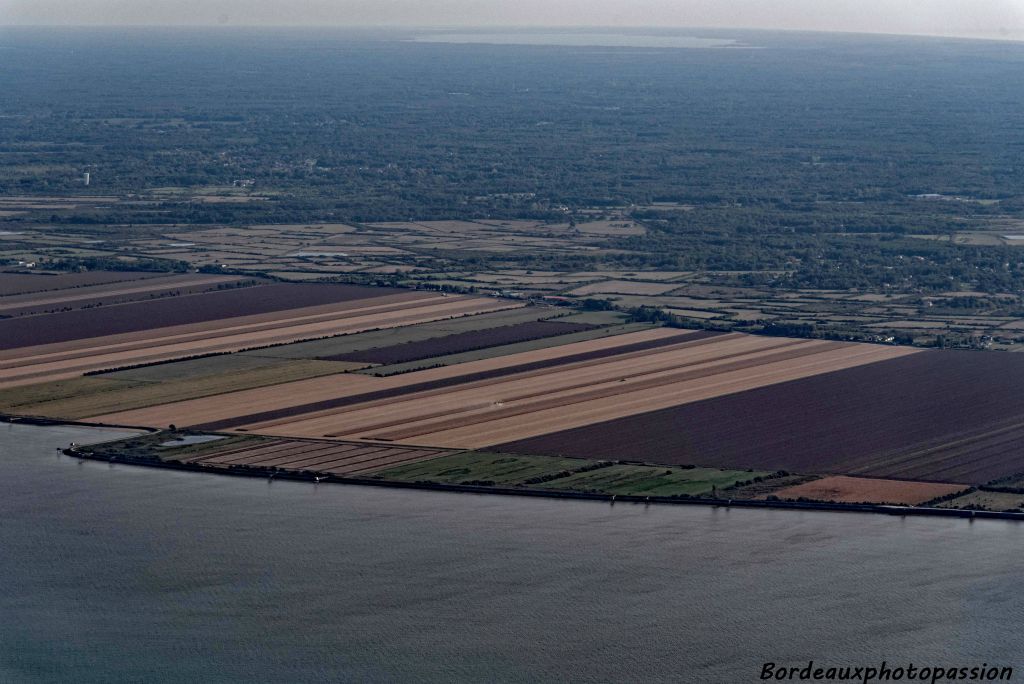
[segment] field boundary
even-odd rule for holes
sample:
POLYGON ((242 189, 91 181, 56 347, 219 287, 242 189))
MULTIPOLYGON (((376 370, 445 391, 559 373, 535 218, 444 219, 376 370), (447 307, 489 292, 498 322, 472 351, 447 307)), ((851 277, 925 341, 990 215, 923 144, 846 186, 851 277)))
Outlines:
MULTIPOLYGON (((227 476, 285 480, 318 484, 323 483, 476 494, 596 501, 613 504, 620 503, 671 505, 698 505, 719 508, 757 508, 882 514, 894 516, 925 516, 970 519, 990 519, 1024 521, 1024 513, 954 509, 878 504, 853 504, 795 501, 745 500, 716 498, 619 495, 553 490, 423 482, 403 482, 368 478, 295 472, 267 471, 243 467, 228 469, 216 468, 195 463, 180 463, 129 457, 107 457, 82 452, 76 446, 61 450, 63 454, 77 459, 227 476)), ((46 424, 72 424, 62 421, 50 421, 46 424)), ((97 427, 112 427, 85 423, 75 423, 97 427)))

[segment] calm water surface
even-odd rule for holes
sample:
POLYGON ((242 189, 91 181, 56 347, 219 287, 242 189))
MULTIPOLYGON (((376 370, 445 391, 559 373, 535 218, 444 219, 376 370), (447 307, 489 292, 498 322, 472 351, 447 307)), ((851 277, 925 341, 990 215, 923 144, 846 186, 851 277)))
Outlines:
POLYGON ((731 47, 736 45, 737 41, 733 39, 707 38, 687 36, 599 33, 505 32, 507 33, 436 33, 417 36, 414 40, 418 42, 469 44, 517 45, 591 47, 685 48, 690 49, 731 47))
POLYGON ((895 518, 871 515, 624 505, 419 492, 227 478, 82 462, 58 455, 56 446, 104 438, 91 430, 0 425, 0 682, 602 681, 756 682, 762 661, 874 664, 881 659, 949 664, 997 663, 1023 666, 1022 598, 1024 526, 1009 522, 895 518))

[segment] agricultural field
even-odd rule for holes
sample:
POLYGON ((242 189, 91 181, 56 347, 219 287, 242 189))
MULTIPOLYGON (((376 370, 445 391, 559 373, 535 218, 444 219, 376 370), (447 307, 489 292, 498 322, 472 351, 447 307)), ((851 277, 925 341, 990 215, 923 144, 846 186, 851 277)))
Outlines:
MULTIPOLYGON (((201 465, 207 467, 227 469, 240 467, 350 476, 369 473, 403 464, 433 459, 449 453, 443 450, 393 447, 388 445, 371 445, 356 443, 264 439, 239 443, 223 442, 218 438, 205 444, 207 448, 195 450, 177 448, 167 442, 157 455, 161 460, 201 465)), ((187 448, 188 437, 181 440, 187 448)))
POLYGON ((596 462, 577 459, 485 453, 469 451, 381 471, 374 478, 404 482, 423 482, 511 487, 525 486, 547 490, 643 496, 691 496, 727 494, 730 489, 753 480, 768 477, 768 473, 673 467, 669 468, 630 463, 596 462))
MULTIPOLYGON (((340 276, 351 282, 431 288, 471 294, 496 294, 526 300, 557 298, 567 303, 598 303, 627 313, 642 307, 660 310, 671 320, 695 327, 742 332, 792 331, 800 336, 833 337, 871 342, 890 341, 927 346, 1012 349, 1024 342, 1020 320, 1024 312, 1016 292, 984 287, 965 297, 963 287, 935 288, 777 287, 799 274, 788 269, 732 270, 711 267, 689 270, 666 270, 650 264, 633 270, 616 268, 616 259, 652 261, 656 253, 632 249, 664 224, 665 218, 631 219, 629 207, 608 207, 604 219, 571 225, 557 220, 434 220, 368 223, 258 224, 193 227, 179 224, 151 225, 141 232, 114 225, 90 228, 90 239, 84 241, 80 230, 40 229, 30 221, 18 230, 0 231, 0 261, 32 263, 38 260, 145 259, 207 270, 222 269, 256 278, 270 276, 298 281, 340 276), (601 271, 569 267, 579 260, 607 260, 601 271), (542 268, 527 268, 526 255, 541 262, 542 268)), ((1019 240, 1000 239, 991 246, 1015 250, 1019 240)), ((154 202, 165 203, 183 195, 154 195, 154 202)), ((922 258, 918 266, 936 268, 934 261, 922 258)), ((930 241, 908 238, 908 242, 920 245, 930 241)), ((902 267, 902 254, 891 257, 902 267)), ((62 204, 59 212, 76 205, 62 204)))
POLYGON ((159 273, 133 272, 112 272, 96 271, 77 273, 50 273, 34 271, 0 271, 0 297, 5 297, 58 290, 70 290, 77 288, 115 283, 130 283, 163 276, 159 273))
POLYGON ((1007 492, 980 490, 976 490, 937 504, 941 508, 1019 512, 1024 511, 1024 494, 1007 492))
POLYGON ((671 283, 656 283, 639 281, 609 280, 590 284, 571 290, 565 294, 575 296, 589 296, 599 294, 653 295, 662 295, 677 289, 678 285, 671 283))
POLYGON ((397 364, 498 346, 554 337, 594 329, 591 325, 553 321, 532 321, 480 331, 476 330, 415 342, 409 342, 376 349, 324 357, 327 360, 382 364, 397 364))
POLYGON ((53 313, 96 308, 102 306, 135 302, 149 302, 155 299, 205 293, 226 289, 256 285, 259 281, 233 276, 184 274, 146 278, 134 282, 80 286, 55 292, 41 292, 0 296, 0 317, 6 318, 46 313, 53 313))
POLYGON ((81 448, 81 452, 98 458, 197 467, 214 471, 245 471, 266 476, 288 473, 318 478, 332 476, 401 483, 489 486, 617 495, 673 497, 731 496, 742 487, 778 479, 778 474, 758 472, 658 466, 539 456, 525 456, 390 445, 385 443, 346 442, 168 430, 81 448))
POLYGON ((734 335, 672 334, 658 330, 617 336, 603 341, 621 344, 604 354, 588 356, 586 350, 599 341, 589 342, 378 379, 369 386, 390 391, 379 399, 365 385, 354 387, 347 398, 295 407, 269 419, 265 416, 238 417, 236 427, 272 434, 322 438, 368 439, 398 443, 473 449, 672 406, 774 383, 815 375, 914 352, 891 347, 855 346, 836 343, 734 335), (635 343, 645 344, 645 348, 629 351, 635 343))
POLYGON ((644 323, 628 323, 616 325, 607 325, 595 327, 578 332, 498 346, 486 347, 470 351, 433 357, 417 361, 368 367, 361 372, 379 376, 395 375, 440 366, 448 366, 545 349, 559 346, 652 329, 654 326, 644 323))
POLYGON ((0 390, 0 411, 18 414, 68 419, 79 419, 104 411, 110 412, 136 409, 199 397, 210 396, 254 388, 273 386, 310 378, 333 375, 361 368, 363 364, 321 361, 280 361, 269 359, 262 365, 242 370, 229 361, 236 358, 215 356, 197 360, 209 362, 210 370, 204 373, 194 372, 188 361, 79 378, 41 387, 64 386, 65 392, 57 391, 40 400, 25 390, 39 389, 39 385, 0 390), (164 373, 148 373, 153 379, 137 379, 140 372, 152 369, 164 373), (184 367, 185 375, 175 376, 177 367, 184 367))
POLYGON ((839 503, 876 503, 906 505, 918 505, 943 497, 950 496, 968 489, 967 485, 948 484, 842 476, 831 476, 779 490, 774 494, 777 498, 785 500, 806 500, 839 503))
POLYGON ((482 382, 526 372, 542 375, 546 370, 566 364, 596 361, 625 354, 640 354, 647 350, 676 344, 684 338, 701 339, 707 335, 658 328, 546 348, 519 354, 383 377, 376 377, 352 372, 335 378, 320 378, 287 385, 270 391, 256 390, 234 393, 211 399, 199 399, 148 409, 97 416, 93 418, 138 425, 162 425, 169 421, 185 426, 203 424, 205 429, 237 428, 270 421, 292 421, 305 415, 349 406, 366 401, 388 401, 414 392, 433 391, 437 393, 474 381, 482 382))
POLYGON ((782 469, 799 473, 825 473, 978 485, 1024 471, 1024 462, 1018 449, 1024 428, 1024 398, 1018 390, 1024 380, 1024 362, 1019 355, 963 351, 924 351, 778 384, 773 384, 637 415, 498 445, 496 449, 516 453, 544 453, 608 459, 627 450, 638 459, 721 467, 782 469))
MULTIPOLYGON (((43 315, 29 315, 0 319, 0 389, 71 378, 82 374, 201 355, 218 354, 309 339, 413 325, 418 323, 521 307, 506 301, 426 292, 336 284, 271 283, 246 281, 225 283, 219 281, 208 283, 214 290, 57 312, 43 315)), ((0 308, 6 298, 0 296, 0 308)))
MULTIPOLYGON (((398 292, 342 285, 290 284, 266 284, 257 286, 168 298, 88 309, 82 308, 59 312, 46 316, 27 316, 0 320, 0 350, 39 346, 171 327, 214 322, 218 324, 236 318, 371 299, 398 292)), ((6 308, 0 299, 0 311, 6 308)))
POLYGON ((729 497, 733 488, 766 477, 770 473, 702 468, 684 468, 620 463, 593 470, 587 470, 539 484, 539 488, 566 491, 598 492, 619 495, 646 496, 695 496, 708 495, 714 498, 721 496, 729 497))
MULTIPOLYGON (((1024 436, 1024 356, 662 327, 612 311, 584 311, 511 299, 332 283, 286 283, 226 274, 122 274, 8 275, 0 307, 0 413, 216 434, 219 440, 160 449, 160 459, 173 452, 213 468, 257 467, 447 483, 478 482, 564 491, 651 496, 717 496, 915 505, 952 498, 969 487, 1015 484, 1024 468, 1015 446, 1024 436)), ((672 298, 690 306, 712 292, 700 290, 684 296, 675 289, 672 298)), ((678 288, 685 274, 667 274, 657 287, 678 288)), ((861 295, 857 301, 875 307, 882 299, 861 295)))

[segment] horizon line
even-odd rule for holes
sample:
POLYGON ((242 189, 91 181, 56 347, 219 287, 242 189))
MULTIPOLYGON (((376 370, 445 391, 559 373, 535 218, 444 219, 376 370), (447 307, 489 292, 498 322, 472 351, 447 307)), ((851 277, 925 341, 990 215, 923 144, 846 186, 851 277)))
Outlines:
POLYGON ((376 31, 436 31, 499 30, 507 31, 546 30, 594 31, 653 30, 735 31, 769 33, 786 33, 943 39, 1004 42, 1024 42, 1024 30, 1003 35, 985 34, 926 33, 922 32, 907 33, 878 31, 855 31, 836 29, 823 29, 729 26, 657 25, 550 25, 462 24, 450 25, 385 24, 325 24, 321 23, 263 24, 203 23, 181 24, 148 23, 134 24, 103 23, 89 24, 31 23, 0 23, 0 29, 168 29, 172 30, 209 29, 238 30, 267 29, 336 29, 376 31))

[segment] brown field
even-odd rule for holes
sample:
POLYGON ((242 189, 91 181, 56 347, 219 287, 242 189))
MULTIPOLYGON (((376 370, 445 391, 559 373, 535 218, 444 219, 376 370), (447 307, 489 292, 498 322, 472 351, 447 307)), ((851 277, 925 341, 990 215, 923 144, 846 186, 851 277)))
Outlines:
MULTIPOLYGON (((194 398, 210 396, 247 389, 271 386, 309 378, 342 373, 365 365, 326 361, 299 360, 278 363, 270 366, 203 376, 153 382, 113 381, 101 376, 79 379, 94 381, 97 391, 89 392, 86 387, 71 396, 24 404, 6 410, 13 414, 69 419, 77 419, 101 412, 113 412, 159 405, 194 398)), ((29 398, 34 393, 33 387, 21 388, 29 398)), ((7 390, 16 396, 21 393, 7 390)))
POLYGON ((666 464, 691 464, 728 468, 781 469, 801 473, 836 474, 942 482, 980 484, 1024 471, 1024 457, 1019 449, 1024 436, 1024 357, 1016 354, 957 351, 923 351, 880 362, 674 407, 500 445, 497 449, 513 453, 562 455, 596 459, 626 458, 666 464))
POLYGON ((271 284, 98 308, 89 311, 77 310, 46 315, 0 320, 0 348, 5 350, 113 335, 195 323, 218 322, 240 316, 270 313, 305 307, 368 299, 400 292, 390 289, 328 284, 271 284))
POLYGON ((642 235, 646 232, 643 227, 629 220, 607 220, 603 221, 595 221, 580 223, 576 225, 576 230, 585 234, 617 236, 629 236, 642 235))
POLYGON ((678 284, 628 281, 620 280, 611 280, 606 282, 588 284, 570 291, 568 295, 581 296, 596 294, 619 294, 642 295, 661 295, 678 288, 678 284))
POLYGON ((831 476, 775 491, 774 495, 781 499, 808 499, 818 501, 841 503, 863 503, 917 505, 967 489, 968 485, 921 482, 842 476, 831 476))
POLYGON ((408 292, 397 295, 389 303, 373 306, 383 298, 304 309, 184 326, 178 326, 116 336, 101 337, 30 348, 0 351, 0 388, 68 378, 88 372, 202 354, 226 352, 255 347, 356 332, 376 328, 387 328, 518 306, 500 300, 464 297, 445 297, 423 293, 408 292))
POLYGON ((241 276, 220 276, 187 274, 152 278, 132 282, 78 287, 54 292, 25 294, 0 297, 0 316, 24 315, 46 310, 63 309, 74 309, 128 301, 143 300, 168 293, 193 294, 214 288, 218 285, 241 281, 241 276))
MULTIPOLYGON (((210 467, 227 468, 234 466, 261 467, 344 476, 356 476, 367 475, 379 470, 428 460, 452 453, 445 450, 397 447, 383 444, 346 443, 305 440, 275 440, 257 445, 248 445, 216 451, 212 454, 205 450, 198 456, 182 459, 183 462, 199 464, 210 467)), ((164 456, 164 460, 173 460, 173 451, 164 456)))
POLYGON ((863 349, 826 342, 806 342, 736 335, 716 338, 712 344, 690 343, 628 359, 612 358, 530 374, 516 375, 476 387, 448 390, 440 396, 413 396, 364 409, 354 408, 341 413, 271 426, 251 426, 256 430, 276 434, 375 440, 456 448, 477 448, 681 404, 897 356, 894 349, 863 349))
POLYGON ((346 397, 387 390, 400 391, 404 388, 430 382, 442 383, 447 380, 503 370, 508 367, 532 363, 541 364, 580 354, 610 352, 629 345, 685 338, 688 333, 662 328, 643 331, 461 364, 380 378, 354 374, 303 381, 279 386, 274 391, 254 390, 183 402, 147 409, 95 416, 94 420, 128 425, 161 426, 172 422, 178 425, 210 424, 269 411, 285 414, 314 412, 310 405, 319 402, 332 402, 346 397))
MULTIPOLYGON (((220 396, 218 408, 195 401, 98 417, 100 421, 124 424, 194 424, 195 416, 207 420, 203 429, 222 428, 210 411, 220 413, 236 429, 278 436, 370 440, 411 445, 456 448, 477 448, 701 400, 913 353, 899 348, 729 334, 715 336, 678 334, 666 346, 529 369, 517 365, 513 356, 382 378, 330 378, 336 383, 319 387, 325 400, 281 408, 281 397, 259 396, 258 391, 220 396), (490 375, 480 372, 489 367, 499 371, 503 364, 514 372, 490 375), (430 384, 447 377, 454 381, 430 384), (235 422, 227 411, 234 407, 235 422)), ((564 357, 573 358, 573 348, 594 344, 588 341, 556 350, 564 357)), ((515 356, 542 359, 543 353, 530 352, 515 356)), ((311 399, 312 380, 300 392, 311 399)), ((651 337, 652 331, 634 335, 651 337)))
POLYGON ((528 321, 519 323, 480 330, 475 330, 388 346, 320 358, 334 360, 386 364, 395 364, 509 344, 564 335, 594 329, 592 325, 568 323, 556 321, 528 321))
MULTIPOLYGON (((217 328, 222 331, 243 332, 255 329, 271 329, 284 320, 291 323, 320 321, 345 314, 360 315, 400 308, 408 302, 418 302, 432 296, 425 293, 404 292, 399 294, 375 298, 370 302, 349 302, 311 307, 296 308, 290 311, 236 317, 217 328)), ((34 357, 45 357, 51 359, 58 355, 62 358, 68 358, 78 352, 78 356, 87 356, 102 344, 102 352, 120 348, 112 345, 125 345, 141 341, 148 341, 155 335, 150 329, 137 332, 105 336, 101 339, 84 339, 31 347, 28 353, 24 349, 0 350, 0 367, 5 367, 3 361, 23 359, 29 353, 34 357)), ((206 334, 215 324, 208 322, 159 328, 157 333, 163 341, 186 341, 206 334)))
POLYGON ((162 273, 107 271, 92 271, 94 272, 53 274, 10 272, 0 272, 0 297, 23 294, 73 288, 119 282, 134 281, 159 277, 162 273))

